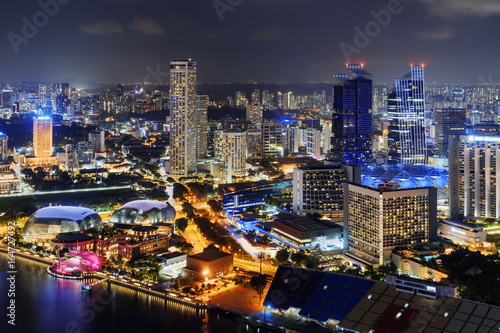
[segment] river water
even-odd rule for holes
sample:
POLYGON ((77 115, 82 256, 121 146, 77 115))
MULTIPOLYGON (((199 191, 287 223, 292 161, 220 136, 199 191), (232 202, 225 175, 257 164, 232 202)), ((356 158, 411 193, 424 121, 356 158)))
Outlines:
POLYGON ((0 252, 0 333, 16 332, 31 333, 66 333, 135 332, 226 333, 250 333, 259 331, 249 327, 238 317, 217 311, 207 311, 197 310, 122 287, 113 285, 108 290, 107 283, 101 283, 95 286, 92 293, 82 292, 80 281, 55 279, 46 272, 47 266, 21 257, 16 257, 15 296, 9 297, 9 285, 7 270, 7 255, 0 252), (15 326, 9 324, 8 307, 11 299, 15 299, 15 326))

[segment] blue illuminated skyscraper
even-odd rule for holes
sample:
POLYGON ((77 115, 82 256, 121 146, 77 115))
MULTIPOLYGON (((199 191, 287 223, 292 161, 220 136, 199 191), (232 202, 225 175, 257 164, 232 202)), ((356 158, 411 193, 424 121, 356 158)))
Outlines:
POLYGON ((353 65, 349 64, 347 67, 347 74, 334 75, 338 82, 334 87, 334 107, 332 119, 332 148, 330 152, 330 158, 335 161, 353 165, 366 165, 371 163, 372 137, 373 132, 372 123, 372 96, 373 78, 372 74, 363 69, 363 65, 353 65))
POLYGON ((394 140, 400 142, 393 147, 397 147, 397 151, 390 153, 391 159, 391 163, 397 163, 418 165, 425 164, 427 159, 427 149, 425 139, 424 114, 425 101, 424 80, 424 65, 412 65, 409 73, 402 77, 395 80, 395 94, 392 99, 394 103, 397 107, 395 112, 389 112, 391 136, 395 136, 394 140))

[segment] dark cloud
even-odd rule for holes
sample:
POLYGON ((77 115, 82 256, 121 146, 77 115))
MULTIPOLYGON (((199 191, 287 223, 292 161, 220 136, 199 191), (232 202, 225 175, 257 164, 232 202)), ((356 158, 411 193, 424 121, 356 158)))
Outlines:
MULTIPOLYGON (((9 65, 0 67, 1 82, 16 82, 20 76, 32 80, 54 80, 63 76, 103 82, 140 81, 146 74, 146 66, 168 68, 170 59, 193 58, 198 62, 198 80, 202 82, 217 82, 254 79, 260 82, 320 82, 332 79, 332 74, 345 72, 345 57, 339 46, 343 41, 357 48, 352 55, 352 62, 365 62, 367 70, 373 73, 375 82, 394 82, 394 78, 406 74, 410 63, 425 63, 427 82, 476 82, 478 75, 500 77, 496 56, 500 51, 496 36, 500 28, 500 0, 399 0, 402 10, 394 11, 387 17, 381 17, 396 0, 375 1, 371 0, 258 0, 234 1, 231 10, 225 11, 222 22, 211 1, 185 0, 161 1, 157 0, 86 0, 69 2, 59 6, 57 13, 21 44, 15 45, 7 38, 0 39, 0 62, 9 65), (365 40, 358 36, 358 27, 364 34, 367 26, 372 29, 365 40)), ((43 10, 37 0, 4 2, 0 15, 0 30, 22 36, 25 16, 30 21, 37 12, 43 10)))
POLYGON ((154 19, 149 17, 135 17, 129 26, 129 30, 133 31, 138 32, 145 35, 162 35, 166 34, 166 31, 162 24, 154 19))
POLYGON ((103 35, 114 34, 118 34, 123 33, 123 29, 122 24, 117 22, 113 20, 102 20, 104 21, 99 21, 87 24, 80 24, 79 28, 82 33, 89 34, 103 35))
POLYGON ((454 37, 455 35, 455 30, 449 27, 442 27, 432 30, 426 30, 420 31, 415 33, 415 37, 418 39, 435 39, 433 40, 440 39, 449 39, 454 37))

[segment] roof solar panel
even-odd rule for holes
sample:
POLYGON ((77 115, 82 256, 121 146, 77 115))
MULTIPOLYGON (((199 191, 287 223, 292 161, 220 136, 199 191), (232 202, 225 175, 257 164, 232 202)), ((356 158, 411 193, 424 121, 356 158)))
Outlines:
POLYGON ((330 314, 330 315, 336 311, 340 306, 340 304, 331 302, 333 303, 330 303, 323 312, 324 313, 330 314))
POLYGON ((336 284, 340 286, 344 286, 348 284, 352 278, 351 276, 341 275, 340 275, 338 280, 337 280, 336 284))
POLYGON ((367 291, 371 289, 373 286, 375 282, 366 280, 363 280, 359 286, 357 288, 361 290, 367 291))
POLYGON ((347 298, 343 304, 344 306, 348 306, 352 308, 356 307, 356 306, 361 299, 361 297, 354 296, 350 296, 352 297, 347 298))
POLYGON ((315 300, 313 299, 309 301, 304 308, 304 309, 309 310, 316 312, 316 311, 320 306, 322 302, 322 300, 315 300))
POLYGON ((297 308, 304 308, 305 304, 307 303, 308 299, 304 297, 296 297, 294 301, 293 301, 291 306, 297 308))
POLYGON ((322 282, 322 283, 327 284, 332 284, 336 283, 337 280, 340 275, 334 274, 324 274, 326 275, 322 282))
POLYGON ((345 316, 347 316, 352 309, 347 307, 341 307, 335 311, 332 315, 332 317, 338 320, 343 320, 345 316))
POLYGON ((356 288, 362 283, 363 279, 357 278, 353 278, 349 284, 348 283, 348 287, 355 288, 356 288))
POLYGON ((317 313, 312 317, 315 319, 320 321, 325 322, 330 318, 330 315, 322 313, 317 313))

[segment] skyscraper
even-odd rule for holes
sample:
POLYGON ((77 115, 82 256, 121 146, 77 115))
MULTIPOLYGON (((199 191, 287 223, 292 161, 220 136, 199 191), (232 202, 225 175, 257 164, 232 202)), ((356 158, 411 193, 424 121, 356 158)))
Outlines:
POLYGON ((264 156, 272 156, 276 157, 281 155, 283 152, 282 127, 282 124, 279 122, 274 122, 264 122, 262 125, 262 139, 263 147, 262 151, 264 156))
POLYGON ((337 79, 337 83, 334 87, 334 103, 332 121, 332 146, 330 155, 332 160, 346 164, 357 165, 365 165, 371 163, 372 136, 373 132, 372 117, 372 82, 373 78, 372 74, 363 69, 363 65, 355 65, 349 64, 347 67, 347 74, 333 75, 337 79))
POLYGON ((47 116, 40 116, 33 119, 33 141, 34 153, 35 157, 39 160, 39 163, 44 163, 44 160, 48 160, 52 154, 53 133, 52 124, 52 118, 47 116))
POLYGON ((497 175, 500 175, 500 136, 488 135, 451 135, 449 143, 449 184, 448 189, 449 193, 450 213, 451 218, 456 219, 472 218, 476 217, 481 218, 500 218, 500 187, 497 183, 497 175))
POLYGON ((263 109, 261 104, 257 102, 251 102, 253 103, 249 103, 246 107, 246 120, 251 122, 255 124, 256 123, 261 123, 263 120, 263 109))
MULTIPOLYGON (((402 77, 395 80, 395 101, 397 106, 397 112, 391 115, 389 121, 393 123, 392 129, 395 131, 396 139, 399 143, 400 155, 392 155, 393 163, 411 164, 418 165, 427 163, 427 148, 425 138, 424 115, 425 101, 424 78, 424 65, 411 65, 411 71, 402 77)), ((392 103, 389 99, 388 103, 392 103)), ((393 94, 391 98, 394 98, 393 94)))
POLYGON ((209 103, 209 97, 206 95, 196 94, 196 126, 197 130, 196 147, 196 158, 199 159, 207 158, 207 147, 208 141, 207 126, 207 115, 209 103))
POLYGON ((171 61, 170 66, 170 117, 171 121, 170 132, 170 148, 171 168, 170 172, 171 176, 178 177, 185 176, 191 171, 195 171, 196 159, 196 110, 195 106, 196 92, 196 62, 189 60, 171 61))
POLYGON ((7 159, 8 141, 8 136, 1 132, 0 133, 0 160, 2 160, 2 161, 7 159))
POLYGON ((466 112, 465 108, 447 108, 445 109, 437 109, 435 115, 435 155, 438 156, 447 158, 449 154, 449 136, 452 135, 466 134, 465 124, 466 120, 466 112))
POLYGON ((215 159, 222 163, 223 174, 228 177, 228 183, 232 183, 232 176, 246 176, 246 133, 232 130, 217 130, 215 133, 215 159))
POLYGON ((332 220, 338 222, 342 221, 344 202, 343 198, 344 194, 344 183, 349 182, 361 183, 361 168, 356 166, 336 165, 324 165, 322 166, 300 167, 293 170, 293 212, 301 216, 310 213, 318 213, 327 216, 332 220))
POLYGON ((392 249, 398 246, 415 245, 428 242, 433 242, 437 240, 437 189, 433 187, 395 190, 395 186, 379 185, 378 189, 348 183, 344 185, 344 247, 346 251, 343 256, 350 261, 366 266, 371 265, 382 265, 390 262, 392 249))
POLYGON ((89 135, 89 142, 91 143, 93 152, 94 154, 98 152, 104 152, 105 150, 105 131, 101 130, 95 130, 97 131, 90 132, 89 135))

